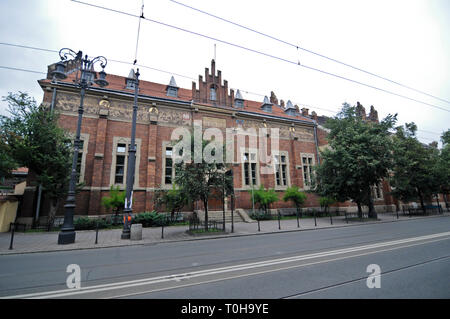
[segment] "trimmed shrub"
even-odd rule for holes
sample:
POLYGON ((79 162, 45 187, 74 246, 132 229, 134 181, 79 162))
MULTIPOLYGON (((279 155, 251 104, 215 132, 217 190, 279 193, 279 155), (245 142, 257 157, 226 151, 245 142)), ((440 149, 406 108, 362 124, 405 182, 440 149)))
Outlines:
POLYGON ((111 224, 104 219, 100 218, 81 217, 75 220, 74 221, 74 226, 75 230, 91 230, 96 229, 98 222, 98 228, 101 229, 111 226, 111 224))
POLYGON ((165 226, 169 224, 169 220, 165 214, 161 214, 155 211, 151 211, 153 212, 148 212, 140 213, 135 215, 132 221, 133 224, 142 224, 143 227, 155 227, 164 225, 165 226))

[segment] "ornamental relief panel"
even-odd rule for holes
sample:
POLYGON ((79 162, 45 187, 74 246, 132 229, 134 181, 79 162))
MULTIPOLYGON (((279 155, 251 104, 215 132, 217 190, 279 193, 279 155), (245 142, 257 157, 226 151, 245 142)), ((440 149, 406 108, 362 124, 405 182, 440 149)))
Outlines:
POLYGON ((181 111, 168 109, 160 108, 159 107, 158 118, 158 123, 163 123, 177 125, 183 125, 185 126, 190 125, 190 113, 181 111))

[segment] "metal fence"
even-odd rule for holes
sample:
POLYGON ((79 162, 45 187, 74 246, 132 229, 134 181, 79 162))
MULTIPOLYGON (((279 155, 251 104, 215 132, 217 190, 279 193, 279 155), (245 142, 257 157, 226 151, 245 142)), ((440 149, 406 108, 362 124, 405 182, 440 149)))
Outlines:
MULTIPOLYGON (((189 231, 199 231, 206 230, 206 226, 205 221, 203 221, 199 219, 190 219, 189 222, 189 231)), ((218 230, 222 230, 224 229, 224 225, 223 221, 209 220, 208 223, 208 229, 218 230)))

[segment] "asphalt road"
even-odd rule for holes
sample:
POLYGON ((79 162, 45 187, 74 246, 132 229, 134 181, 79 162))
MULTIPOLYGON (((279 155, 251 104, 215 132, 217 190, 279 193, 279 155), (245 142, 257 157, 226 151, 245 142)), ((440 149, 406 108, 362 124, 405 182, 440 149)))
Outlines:
POLYGON ((265 234, 250 236, 113 248, 0 256, 0 297, 27 298, 175 298, 179 299, 212 298, 420 298, 450 298, 450 217, 431 218, 351 227, 282 233, 265 234), (67 289, 66 282, 68 276, 67 267, 70 263, 80 266, 81 289, 67 289), (380 276, 370 281, 379 283, 380 288, 368 288, 368 265, 377 264, 381 271, 380 276))

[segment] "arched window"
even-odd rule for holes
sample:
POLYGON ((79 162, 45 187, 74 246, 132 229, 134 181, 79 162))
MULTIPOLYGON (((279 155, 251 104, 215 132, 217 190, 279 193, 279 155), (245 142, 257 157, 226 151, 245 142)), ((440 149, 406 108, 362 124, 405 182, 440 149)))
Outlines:
POLYGON ((215 101, 217 98, 216 88, 213 86, 211 86, 210 91, 210 100, 215 101))

